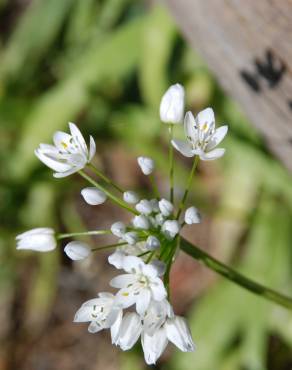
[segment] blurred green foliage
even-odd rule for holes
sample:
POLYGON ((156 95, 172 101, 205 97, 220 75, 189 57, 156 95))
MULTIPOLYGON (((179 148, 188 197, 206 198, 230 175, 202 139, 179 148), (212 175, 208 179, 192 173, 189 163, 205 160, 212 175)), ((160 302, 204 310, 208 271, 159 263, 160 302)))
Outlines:
MULTIPOLYGON (((149 154, 155 158, 162 173, 167 174, 164 157, 166 149, 158 114, 159 101, 167 86, 178 81, 186 86, 188 108, 197 111, 209 105, 214 106, 218 122, 227 122, 231 132, 226 142, 227 153, 220 165, 221 177, 218 206, 214 209, 203 183, 199 178, 194 188, 193 199, 217 220, 225 222, 226 236, 218 235, 221 258, 232 262, 251 277, 289 294, 292 290, 291 261, 291 225, 292 199, 291 176, 267 150, 260 136, 235 105, 219 88, 203 62, 182 39, 176 26, 165 9, 132 0, 32 0, 27 7, 19 9, 8 2, 0 2, 1 35, 0 46, 0 213, 1 217, 0 234, 0 289, 12 289, 17 279, 17 270, 22 258, 15 253, 14 237, 20 230, 43 225, 54 226, 61 225, 69 230, 82 223, 72 208, 72 199, 77 186, 69 180, 53 180, 50 172, 36 160, 33 151, 40 142, 50 142, 53 131, 66 129, 68 120, 77 122, 85 134, 91 133, 97 140, 97 146, 105 141, 110 145, 119 141, 134 154, 140 153, 149 154), (66 190, 70 181, 71 190, 66 190)), ((195 304, 189 315, 198 350, 191 354, 174 353, 171 361, 164 365, 165 369, 202 370, 251 370, 280 369, 291 360, 292 332, 292 318, 291 314, 220 279, 195 304), (272 337, 276 337, 288 346, 281 356, 273 356, 272 337), (268 360, 270 352, 273 359, 268 360)), ((39 258, 35 281, 27 305, 27 320, 34 320, 32 312, 38 311, 43 321, 50 310, 56 288, 56 273, 60 259, 57 252, 39 258)), ((122 369, 137 369, 140 364, 134 352, 129 355, 121 355, 122 369)), ((188 167, 185 162, 178 162, 176 180, 181 185, 188 167)))

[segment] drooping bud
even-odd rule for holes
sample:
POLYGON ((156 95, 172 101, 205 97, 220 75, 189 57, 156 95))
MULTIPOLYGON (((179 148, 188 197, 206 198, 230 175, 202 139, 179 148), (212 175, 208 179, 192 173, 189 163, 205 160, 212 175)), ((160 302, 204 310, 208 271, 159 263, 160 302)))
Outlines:
POLYGON ((172 239, 179 233, 180 229, 180 224, 175 220, 166 220, 162 226, 162 230, 166 237, 170 239, 172 239))
POLYGON ((148 157, 143 157, 141 156, 137 158, 138 165, 139 165, 144 175, 150 175, 153 171, 155 167, 155 163, 154 163, 153 159, 152 159, 148 157))
POLYGON ((65 246, 64 251, 69 258, 75 261, 80 260, 82 260, 88 257, 91 251, 88 245, 85 243, 77 241, 73 241, 71 242, 70 242, 65 246))
POLYGON ((186 224, 190 225, 192 224, 196 224, 201 222, 201 217, 199 212, 197 208, 193 206, 186 210, 184 219, 186 224))
POLYGON ((163 216, 167 217, 171 215, 173 211, 174 207, 173 207, 172 203, 165 199, 161 199, 159 202, 159 208, 163 216))
POLYGON ((119 221, 112 224, 111 229, 111 231, 115 236, 122 237, 126 231, 126 227, 124 223, 119 221))
POLYGON ((107 198, 106 194, 102 191, 93 187, 89 187, 82 189, 81 194, 86 202, 87 203, 90 205, 99 205, 105 202, 107 198))
POLYGON ((170 86, 163 96, 161 100, 160 109, 160 116, 161 120, 165 123, 172 124, 178 124, 182 122, 184 114, 184 100, 185 94, 183 86, 177 83, 177 84, 170 86))
POLYGON ((17 245, 16 249, 20 249, 31 250, 42 252, 47 252, 52 250, 56 248, 56 244, 55 233, 53 229, 49 228, 35 228, 25 232, 21 234, 16 237, 17 245))
POLYGON ((131 204, 135 204, 139 202, 139 196, 133 191, 128 191, 124 192, 123 196, 123 200, 128 203, 131 204))
POLYGON ((146 243, 146 249, 149 250, 153 251, 154 250, 158 249, 160 246, 160 242, 158 238, 152 235, 151 235, 147 238, 146 243))
POLYGON ((134 217, 133 222, 134 227, 141 229, 148 230, 150 226, 150 223, 148 219, 145 215, 139 215, 134 217))

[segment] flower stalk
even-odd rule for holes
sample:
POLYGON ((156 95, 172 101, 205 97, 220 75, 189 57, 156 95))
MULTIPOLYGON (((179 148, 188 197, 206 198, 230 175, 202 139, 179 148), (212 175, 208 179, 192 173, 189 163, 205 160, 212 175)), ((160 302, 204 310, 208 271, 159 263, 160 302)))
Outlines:
POLYGON ((217 273, 229 280, 233 282, 254 294, 259 295, 266 299, 291 310, 292 308, 292 298, 278 292, 254 281, 248 278, 230 267, 219 261, 201 249, 182 238, 181 241, 181 249, 186 253, 195 259, 203 263, 207 267, 217 273))
MULTIPOLYGON (((172 145, 169 145, 169 170, 170 188, 170 202, 173 203, 174 197, 174 149, 172 145)), ((171 123, 169 126, 169 129, 170 143, 173 139, 173 126, 171 123)))
POLYGON ((82 236, 89 236, 100 235, 111 234, 111 231, 109 230, 94 230, 92 231, 80 232, 68 233, 58 234, 56 237, 56 239, 60 240, 62 239, 75 237, 82 236))
POLYGON ((92 163, 88 163, 88 167, 99 177, 105 182, 110 185, 118 191, 118 192, 123 193, 124 193, 124 190, 122 188, 109 178, 96 168, 92 163))

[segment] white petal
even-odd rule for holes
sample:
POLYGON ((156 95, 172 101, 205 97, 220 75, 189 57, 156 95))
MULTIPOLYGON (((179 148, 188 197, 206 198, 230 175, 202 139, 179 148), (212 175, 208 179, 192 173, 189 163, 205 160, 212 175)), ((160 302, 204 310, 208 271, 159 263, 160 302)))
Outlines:
POLYGON ((74 123, 70 122, 69 121, 69 126, 71 134, 76 144, 78 144, 80 148, 86 157, 88 157, 88 151, 86 143, 83 136, 78 128, 74 123))
POLYGON ((167 217, 171 215, 173 211, 174 208, 172 203, 165 199, 161 199, 158 204, 159 204, 159 208, 163 216, 167 217))
POLYGON ((176 140, 172 140, 171 143, 175 149, 179 151, 182 154, 187 157, 193 157, 194 155, 191 145, 188 142, 180 140, 174 139, 176 140))
POLYGON ((123 312, 124 311, 120 310, 118 315, 115 321, 111 327, 110 329, 111 333, 112 344, 117 344, 120 330, 121 324, 122 322, 123 312))
POLYGON ((215 122, 215 118, 213 109, 209 107, 198 113, 196 120, 201 128, 206 122, 208 126, 213 125, 215 122))
POLYGON ((166 268, 166 266, 164 262, 159 260, 153 260, 149 265, 155 266, 154 267, 156 271, 158 276, 160 276, 164 275, 166 268))
POLYGON ((201 217, 199 212, 197 208, 193 206, 191 207, 190 207, 186 210, 184 219, 186 224, 190 225, 192 224, 196 224, 201 222, 201 217))
POLYGON ((131 204, 135 204, 139 202, 139 196, 133 191, 127 191, 123 193, 123 200, 128 203, 131 204))
POLYGON ((125 253, 124 253, 121 251, 116 251, 108 257, 108 262, 112 265, 118 269, 122 269, 123 267, 123 258, 125 257, 125 253))
POLYGON ((140 229, 148 230, 150 226, 150 223, 148 219, 145 215, 138 215, 134 217, 133 222, 134 227, 140 229))
POLYGON ((88 332, 93 334, 98 332, 104 329, 104 327, 102 325, 95 321, 93 321, 89 324, 88 328, 88 332))
POLYGON ((161 301, 166 298, 167 294, 166 290, 163 283, 161 279, 157 278, 155 279, 155 283, 151 284, 151 289, 153 296, 154 299, 158 301, 161 301))
POLYGON ((94 187, 88 187, 83 189, 82 188, 81 194, 86 202, 87 203, 90 205, 98 205, 102 204, 106 201, 107 197, 107 195, 102 191, 94 187))
POLYGON ((168 340, 178 347, 181 351, 185 352, 194 351, 195 348, 194 345, 190 331, 188 325, 186 321, 183 317, 177 316, 176 315, 174 319, 168 319, 165 325, 168 340))
POLYGON ((80 260, 82 260, 86 258, 90 255, 91 251, 90 247, 85 243, 77 241, 74 241, 70 242, 65 246, 64 251, 69 258, 75 261, 80 260))
POLYGON ((91 321, 93 320, 92 315, 93 310, 91 306, 82 305, 76 313, 74 318, 74 322, 86 322, 91 321))
POLYGON ((69 170, 64 172, 56 172, 52 175, 56 178, 63 178, 68 176, 72 174, 77 172, 83 168, 84 167, 77 168, 79 167, 74 167, 69 170))
POLYGON ((71 145, 70 140, 71 142, 72 136, 62 131, 58 131, 54 133, 53 138, 54 145, 60 150, 62 151, 66 151, 71 145))
POLYGON ((228 126, 226 125, 218 128, 212 136, 206 147, 206 151, 208 152, 214 148, 223 140, 226 135, 228 131, 228 126))
POLYGON ((143 266, 145 265, 142 259, 138 257, 134 256, 128 256, 123 259, 123 269, 127 272, 131 273, 135 273, 142 270, 143 266))
POLYGON ((164 328, 160 328, 155 332, 153 336, 150 336, 145 333, 142 334, 141 339, 142 346, 144 354, 145 362, 149 365, 155 364, 157 360, 161 355, 165 349, 167 345, 168 342, 165 329, 164 328))
POLYGON ((124 234, 126 230, 126 227, 124 223, 119 221, 112 224, 111 228, 111 232, 115 235, 119 237, 122 237, 124 234))
POLYGON ((137 295, 136 308, 137 313, 140 315, 144 315, 149 305, 151 297, 151 293, 149 289, 142 289, 139 295, 137 295))
POLYGON ((16 236, 16 240, 19 240, 25 237, 38 234, 52 235, 54 234, 54 230, 51 228, 41 227, 39 228, 35 228, 27 231, 23 233, 16 236))
POLYGON ((156 250, 160 247, 160 242, 158 238, 152 235, 151 235, 147 238, 146 243, 146 249, 151 251, 156 250))
POLYGON ((94 140, 92 136, 90 136, 90 140, 89 153, 89 161, 91 161, 94 156, 96 152, 96 145, 94 140))
POLYGON ((119 333, 118 344, 121 348, 123 351, 128 350, 134 346, 134 345, 137 341, 141 333, 142 327, 141 320, 139 316, 135 313, 134 312, 130 313, 126 313, 126 314, 123 319, 122 322, 119 333))
POLYGON ((192 112, 188 111, 185 116, 184 121, 184 128, 186 137, 192 140, 192 141, 196 141, 198 137, 198 131, 196 127, 196 122, 192 112))
POLYGON ((53 170, 59 172, 63 172, 68 170, 71 169, 72 166, 69 164, 61 161, 45 154, 39 149, 36 149, 34 153, 38 158, 41 161, 47 166, 53 170))
POLYGON ((200 156, 201 160, 209 161, 210 160, 214 160, 219 158, 223 156, 225 152, 225 149, 221 148, 217 148, 209 152, 205 153, 200 156))
POLYGON ((110 286, 111 286, 118 289, 126 287, 130 284, 132 285, 136 280, 133 274, 122 274, 117 276, 110 281, 110 286))
POLYGON ((133 290, 129 288, 121 288, 117 293, 115 297, 115 304, 124 308, 127 308, 135 304, 136 302, 136 295, 133 294, 133 290))

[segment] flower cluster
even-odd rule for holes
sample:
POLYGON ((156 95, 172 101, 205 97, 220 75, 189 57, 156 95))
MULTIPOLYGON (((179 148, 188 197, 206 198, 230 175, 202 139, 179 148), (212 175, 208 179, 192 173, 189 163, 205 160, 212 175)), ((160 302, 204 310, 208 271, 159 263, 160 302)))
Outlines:
POLYGON ((176 315, 169 301, 169 273, 180 246, 181 230, 186 226, 200 223, 201 219, 199 212, 195 206, 186 208, 186 202, 193 175, 199 159, 210 160, 222 157, 225 149, 215 148, 222 140, 227 132, 227 126, 223 126, 216 130, 213 110, 208 108, 199 113, 195 119, 190 111, 184 116, 184 88, 178 84, 170 87, 162 98, 160 108, 160 119, 169 126, 170 144, 187 157, 195 157, 192 169, 183 197, 176 206, 173 194, 174 171, 173 148, 170 152, 170 198, 160 196, 154 177, 155 163, 153 159, 145 156, 138 157, 137 162, 143 174, 149 177, 155 194, 151 199, 141 199, 137 193, 131 190, 125 191, 99 171, 91 162, 95 152, 95 143, 91 136, 89 150, 80 131, 74 124, 69 123, 71 135, 61 132, 54 133, 54 146, 42 143, 35 153, 38 158, 55 172, 54 177, 64 177, 76 172, 92 185, 81 190, 81 195, 87 204, 94 206, 104 203, 108 199, 134 215, 128 225, 118 220, 107 230, 96 230, 83 233, 57 234, 51 228, 39 228, 31 230, 17 236, 17 248, 46 252, 56 248, 58 239, 63 239, 86 235, 111 234, 117 238, 116 244, 91 249, 89 245, 81 241, 74 240, 67 243, 64 250, 67 256, 75 261, 82 260, 89 257, 91 253, 103 249, 116 249, 108 257, 108 263, 123 272, 112 279, 109 284, 116 291, 99 293, 97 297, 82 304, 74 318, 74 322, 89 322, 88 329, 90 333, 96 333, 104 329, 110 329, 112 343, 124 350, 130 350, 140 337, 146 363, 154 365, 170 341, 182 351, 194 351, 194 345, 188 324, 184 318, 176 315), (173 139, 173 126, 182 123, 184 118, 186 141, 173 139), (86 170, 92 171, 100 178, 97 183, 86 170), (108 185, 112 190, 108 190, 104 184, 108 185))

